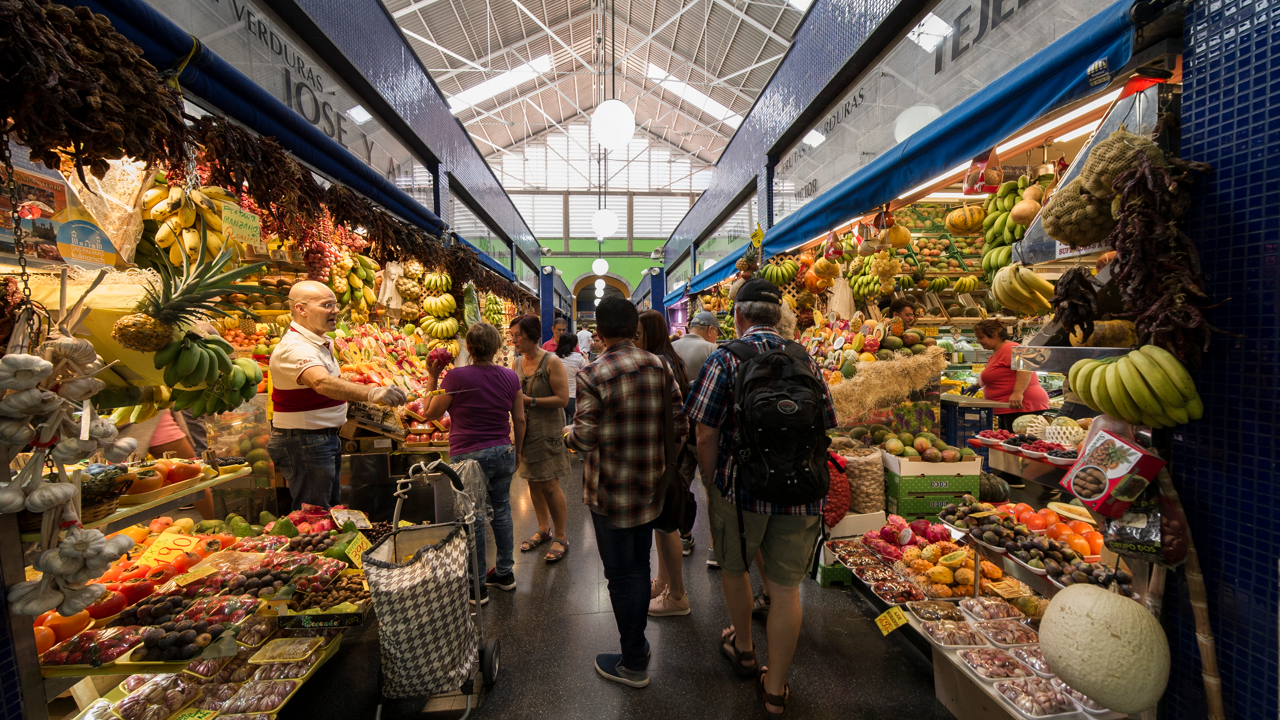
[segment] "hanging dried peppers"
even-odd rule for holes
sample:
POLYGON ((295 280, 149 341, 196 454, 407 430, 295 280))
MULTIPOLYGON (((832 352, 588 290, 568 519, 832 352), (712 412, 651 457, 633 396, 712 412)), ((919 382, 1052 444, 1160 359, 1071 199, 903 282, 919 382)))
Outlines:
POLYGON ((1108 239, 1117 256, 1112 263, 1114 279, 1143 344, 1154 344, 1167 349, 1193 368, 1199 366, 1202 353, 1207 351, 1212 333, 1224 333, 1206 320, 1205 311, 1218 307, 1208 296, 1197 250, 1192 240, 1179 225, 1190 205, 1190 191, 1194 173, 1207 173, 1212 169, 1209 165, 1168 158, 1165 168, 1152 163, 1145 153, 1137 153, 1137 165, 1115 177, 1113 185, 1116 192, 1112 209, 1118 223, 1108 239))
POLYGON ((1091 272, 1083 267, 1078 266, 1067 271, 1057 281, 1054 294, 1050 302, 1052 306, 1054 317, 1069 334, 1079 329, 1082 337, 1087 339, 1093 334, 1094 322, 1098 312, 1097 305, 1097 284, 1091 272))
POLYGON ((82 6, 74 8, 44 0, 3 0, 0 4, 0 119, 9 118, 11 136, 30 150, 30 159, 57 171, 61 164, 60 154, 71 155, 83 182, 85 165, 99 179, 107 173, 109 160, 127 157, 141 162, 174 165, 182 161, 187 131, 183 118, 181 93, 162 82, 155 68, 141 57, 141 49, 113 29, 107 18, 82 6))

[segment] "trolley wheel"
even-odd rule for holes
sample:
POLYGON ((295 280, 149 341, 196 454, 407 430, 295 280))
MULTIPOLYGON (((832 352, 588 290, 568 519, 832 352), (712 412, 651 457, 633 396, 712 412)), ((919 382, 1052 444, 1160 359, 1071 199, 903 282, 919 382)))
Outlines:
POLYGON ((480 661, 484 687, 492 687, 497 679, 500 667, 500 642, 496 637, 488 641, 482 650, 480 661))

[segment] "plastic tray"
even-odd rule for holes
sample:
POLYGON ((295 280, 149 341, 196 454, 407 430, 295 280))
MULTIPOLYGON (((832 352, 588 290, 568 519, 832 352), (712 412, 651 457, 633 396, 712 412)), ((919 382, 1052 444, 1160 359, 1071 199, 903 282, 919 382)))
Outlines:
POLYGON ((996 694, 1001 702, 1017 717, 1023 718, 1026 720, 1050 720, 1058 718, 1067 718, 1078 717, 1077 705, 1072 698, 1072 706, 1070 710, 1054 714, 1037 716, 1028 714, 1022 710, 1011 700, 1003 695, 1000 691, 1001 684, 1009 682, 1018 682, 1015 680, 1003 680, 996 682, 993 686, 996 694))
POLYGON ((1077 458, 1062 458, 1046 455, 1045 461, 1056 466, 1063 467, 1069 467, 1077 462, 1077 458))
POLYGON ((269 641, 253 656, 248 660, 248 664, 262 664, 298 661, 305 658, 323 644, 322 638, 315 637, 313 638, 279 638, 269 641))
POLYGON ((119 506, 130 506, 143 504, 166 497, 174 493, 178 484, 163 486, 155 490, 143 493, 121 495, 118 502, 119 506))
POLYGON ((1033 459, 1042 460, 1047 457, 1047 453, 1022 449, 1020 452, 1025 457, 1033 459))
POLYGON ((964 613, 960 612, 954 604, 948 603, 942 599, 935 599, 923 601, 915 601, 906 604, 907 609, 911 612, 912 615, 922 622, 931 621, 921 617, 914 606, 915 602, 935 602, 944 603, 952 609, 957 611, 958 618, 955 622, 963 622, 966 618, 964 613))
POLYGON ((1003 620, 998 620, 971 622, 971 625, 986 638, 989 643, 997 648, 1006 650, 1019 647, 1038 644, 1038 634, 1028 626, 1024 620, 1001 619, 1003 620), (1020 643, 1006 644, 995 641, 988 633, 984 627, 987 623, 1004 622, 1004 621, 1015 622, 1021 624, 1036 635, 1036 639, 1028 643, 1020 643))
POLYGON ((1094 710, 1085 705, 1077 698, 1070 694, 1077 691, 1072 690, 1059 679, 1055 677, 1050 681, 1054 686, 1062 689, 1072 700, 1080 710, 1091 715, 1105 715, 1110 713, 1111 711, 1105 708, 1094 710))
POLYGON ((971 535, 966 534, 968 540, 994 553, 1002 555, 1007 555, 1008 551, 1004 548, 991 545, 988 544, 971 535))
POLYGON ((301 684, 307 681, 337 652, 340 647, 342 639, 341 633, 327 645, 319 648, 315 651, 320 656, 315 665, 312 666, 304 676, 295 679, 301 684))
POLYGON ((1008 652, 1030 669, 1037 675, 1042 678, 1051 679, 1057 676, 1051 672, 1042 672, 1037 668, 1035 663, 1029 662, 1021 656, 1025 651, 1038 649, 1039 645, 1028 645, 1015 648, 1008 652))
MULTIPOLYGON (((290 682, 295 683, 293 688, 283 699, 278 706, 268 711, 254 711, 252 714, 266 713, 274 716, 277 713, 286 705, 303 685, 303 681, 300 679, 296 680, 258 681, 251 680, 244 683, 240 692, 251 691, 255 690, 262 685, 268 683, 277 683, 290 682)), ((239 693, 233 697, 239 697, 239 693)))
POLYGON ((992 438, 987 438, 979 436, 973 437, 981 444, 985 446, 990 447, 1002 444, 1004 441, 992 438))
MULTIPOLYGON (((1042 568, 1038 569, 1028 565, 1020 560, 1012 554, 1008 554, 1007 557, 1015 564, 1034 574, 1041 576, 1046 576, 1048 571, 1042 568)), ((1040 533, 1044 531, 1036 531, 1040 533)))
POLYGON ((944 644, 936 640, 927 630, 922 622, 920 630, 921 635, 934 646, 943 651, 953 651, 978 647, 988 647, 989 645, 985 637, 979 633, 977 638, 983 642, 977 645, 952 645, 944 644))
MULTIPOLYGON (((983 618, 978 616, 967 608, 961 603, 960 608, 963 613, 975 622, 985 622, 993 620, 1006 619, 1011 619, 1020 621, 1024 621, 1028 618, 1023 613, 1011 604, 999 598, 992 598, 987 596, 983 596, 982 600, 998 601, 1003 602, 1018 614, 1008 618, 983 618)), ((969 598, 961 598, 962 601, 969 598)))
POLYGON ((135 674, 160 674, 181 673, 194 658, 186 660, 160 661, 133 661, 132 656, 139 647, 133 647, 128 653, 117 660, 116 664, 120 670, 135 674))
MULTIPOLYGON (((993 678, 987 678, 967 661, 965 657, 965 653, 970 650, 980 649, 982 648, 967 648, 960 650, 957 654, 957 658, 959 662, 971 676, 979 681, 993 684, 996 682, 1014 679, 1020 679, 1007 677, 993 678)), ((1026 677, 1035 677, 1036 675, 1034 671, 1008 653, 1008 651, 1000 650, 1012 659, 1020 668, 1024 669, 1027 673, 1026 677)))

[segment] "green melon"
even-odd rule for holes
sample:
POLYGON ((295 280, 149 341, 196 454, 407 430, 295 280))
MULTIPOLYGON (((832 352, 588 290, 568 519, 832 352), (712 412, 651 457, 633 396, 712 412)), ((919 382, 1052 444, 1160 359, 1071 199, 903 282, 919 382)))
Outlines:
POLYGON ((923 344, 914 344, 909 348, 911 353, 914 355, 923 354, 927 347, 923 344))
POLYGON ((857 370, 855 362, 845 362, 840 369, 842 376, 847 379, 851 378, 855 375, 857 370))
POLYGON ((887 430, 877 430, 872 434, 873 440, 875 444, 879 444, 883 442, 888 434, 887 430))
POLYGON ((887 361, 892 360, 895 354, 894 351, 888 350, 879 350, 875 355, 878 361, 887 361))

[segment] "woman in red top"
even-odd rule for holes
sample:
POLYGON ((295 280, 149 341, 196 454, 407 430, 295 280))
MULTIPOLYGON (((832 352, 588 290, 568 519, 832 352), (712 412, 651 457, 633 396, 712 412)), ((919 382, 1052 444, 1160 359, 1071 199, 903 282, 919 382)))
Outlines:
POLYGON ((979 379, 985 399, 997 402, 1007 402, 1010 407, 994 409, 1000 428, 1011 430, 1012 422, 1020 416, 1039 413, 1049 409, 1049 400, 1046 392, 1040 385, 1035 373, 1030 371, 1014 371, 1011 367, 1011 350, 1020 345, 1009 340, 1005 326, 996 320, 984 320, 976 325, 974 331, 977 342, 985 349, 993 353, 979 379))

